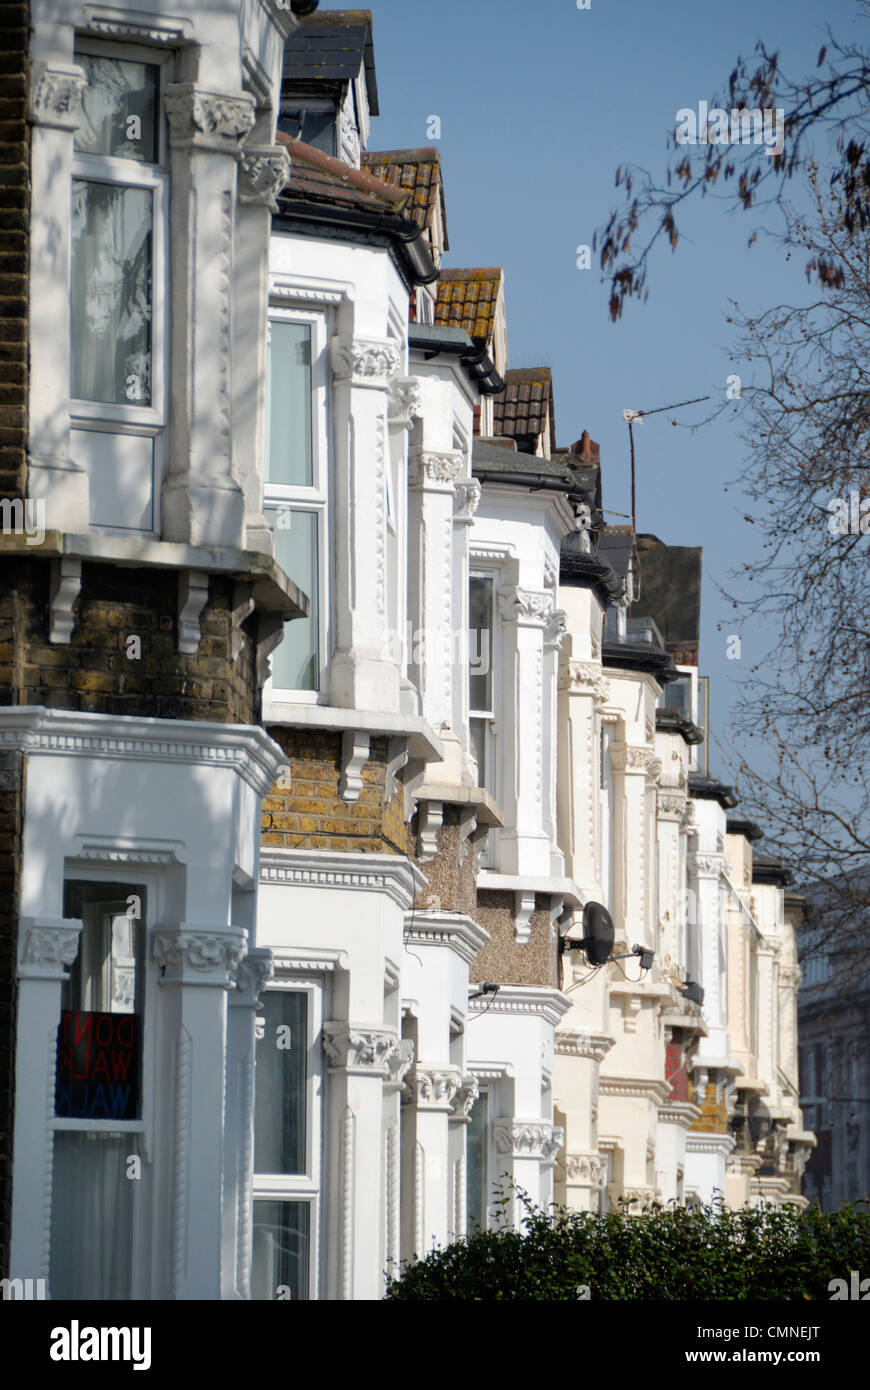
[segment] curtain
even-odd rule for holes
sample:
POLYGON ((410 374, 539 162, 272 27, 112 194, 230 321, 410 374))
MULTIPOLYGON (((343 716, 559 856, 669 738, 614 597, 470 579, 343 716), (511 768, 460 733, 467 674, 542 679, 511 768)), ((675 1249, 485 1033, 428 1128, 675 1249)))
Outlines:
POLYGON ((127 1177, 127 1158, 138 1151, 137 1135, 87 1131, 55 1131, 50 1280, 51 1299, 130 1300, 133 1253, 133 1203, 142 1182, 127 1177))

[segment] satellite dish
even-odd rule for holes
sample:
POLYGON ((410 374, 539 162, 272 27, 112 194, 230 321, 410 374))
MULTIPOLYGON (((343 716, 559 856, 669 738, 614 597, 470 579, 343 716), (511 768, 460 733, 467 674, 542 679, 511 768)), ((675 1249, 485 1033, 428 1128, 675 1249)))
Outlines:
POLYGON ((580 944, 585 952, 589 964, 593 966, 603 965, 609 958, 613 948, 615 936, 614 926, 610 913, 601 903, 590 902, 585 905, 583 915, 584 939, 580 944))

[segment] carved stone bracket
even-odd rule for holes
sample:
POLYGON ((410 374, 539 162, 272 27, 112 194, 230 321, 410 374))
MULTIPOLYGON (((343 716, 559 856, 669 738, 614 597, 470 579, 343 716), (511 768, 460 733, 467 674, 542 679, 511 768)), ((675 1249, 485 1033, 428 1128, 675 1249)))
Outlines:
POLYGON ((200 617, 208 598, 209 588, 209 577, 205 572, 188 570, 179 572, 178 589, 178 651, 182 654, 195 654, 198 650, 201 636, 200 617))
POLYGON ((22 917, 19 922, 18 943, 18 975, 22 978, 43 978, 66 979, 65 969, 73 964, 77 956, 82 925, 81 919, 49 919, 22 917))
POLYGON ((248 145, 243 149, 240 168, 239 203, 264 206, 274 213, 278 210, 277 197, 291 177, 291 157, 286 147, 269 145, 248 145))
POLYGON ((562 609, 554 609, 549 616, 544 631, 544 647, 551 650, 558 650, 567 634, 568 628, 567 614, 562 609))
POLYGON ((472 524, 482 493, 481 485, 477 479, 457 481, 454 485, 454 523, 459 524, 472 524))
POLYGON ((389 384, 388 407, 388 422, 391 427, 397 428, 410 429, 414 421, 422 415, 421 385, 418 377, 411 376, 407 377, 394 377, 389 384))
POLYGON ((50 622, 49 629, 49 642, 54 643, 68 643, 75 623, 73 608, 81 589, 81 560, 74 558, 62 557, 51 564, 51 587, 49 607, 50 622))
POLYGON ((437 835, 443 824, 444 802, 426 800, 418 802, 418 853, 422 863, 433 859, 437 852, 437 835))
POLYGON ((32 67, 30 77, 28 118, 32 124, 56 129, 75 130, 80 122, 82 95, 88 83, 83 70, 77 66, 50 66, 44 62, 35 62, 32 67))
POLYGON ((391 378, 395 377, 402 365, 402 350, 398 341, 391 338, 384 339, 352 338, 346 335, 338 335, 330 341, 330 358, 333 373, 337 381, 349 381, 352 385, 387 389, 391 378))
POLYGON ((236 988, 229 996, 229 1004, 244 1007, 254 1008, 259 1005, 262 991, 274 974, 274 963, 271 951, 265 948, 254 948, 240 961, 234 973, 236 988))
POLYGON ((611 761, 614 769, 634 774, 641 774, 655 778, 661 770, 661 761, 655 757, 653 749, 643 746, 637 746, 625 744, 616 744, 611 747, 611 761))
POLYGON ((690 873, 698 877, 714 878, 718 879, 725 867, 725 860, 723 855, 716 853, 697 853, 687 855, 687 862, 690 873))
POLYGON ((477 1078, 471 1074, 462 1077, 460 1086, 454 1098, 449 1118, 451 1122, 466 1124, 470 1123, 472 1108, 479 1095, 479 1084, 477 1078))
POLYGON ((414 1056, 414 1046, 412 1040, 402 1039, 395 1039, 392 1049, 386 1057, 387 1075, 383 1088, 385 1094, 395 1094, 403 1089, 405 1077, 413 1062, 414 1056))
POLYGON ((348 803, 354 803, 358 801, 363 785, 362 773, 370 754, 370 735, 353 730, 347 730, 343 733, 342 740, 341 771, 339 789, 341 798, 348 803))
POLYGON ((170 145, 176 148, 192 148, 216 151, 242 158, 242 151, 239 142, 252 128, 255 122, 255 99, 247 94, 225 94, 198 88, 193 83, 176 83, 166 86, 165 110, 170 130, 170 145))
POLYGON ((529 941, 531 934, 531 919, 535 909, 535 900, 536 896, 534 892, 517 891, 514 895, 514 927, 515 937, 518 943, 525 944, 529 941))
POLYGON ((245 948, 246 932, 240 929, 216 931, 180 925, 176 927, 160 928, 154 932, 152 949, 154 960, 164 968, 163 983, 219 985, 229 989, 232 984, 232 973, 236 970, 245 948))

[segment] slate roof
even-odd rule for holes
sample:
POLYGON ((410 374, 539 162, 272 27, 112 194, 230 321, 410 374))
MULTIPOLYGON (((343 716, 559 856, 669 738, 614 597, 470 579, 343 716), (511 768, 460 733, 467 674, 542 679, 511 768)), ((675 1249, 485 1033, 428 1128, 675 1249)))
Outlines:
POLYGON ((277 142, 288 146, 291 152, 292 168, 290 181, 279 196, 279 205, 286 211, 290 210, 294 201, 327 202, 340 207, 366 209, 377 212, 406 215, 409 196, 405 190, 381 181, 368 172, 352 168, 338 159, 279 130, 276 135, 277 142))
POLYGON ((363 152, 361 156, 362 167, 379 179, 404 189, 409 193, 410 200, 406 215, 412 217, 422 229, 428 231, 431 237, 436 208, 440 207, 441 221, 443 232, 443 249, 449 249, 443 183, 439 151, 433 147, 423 147, 418 149, 363 152))
POLYGON ((491 345, 495 324, 495 313, 500 291, 503 285, 503 270, 497 268, 441 269, 438 283, 435 316, 435 324, 464 328, 474 340, 491 345))
POLYGON ((364 64, 367 95, 370 110, 373 115, 379 114, 372 36, 372 15, 370 10, 337 10, 314 13, 302 19, 298 29, 285 40, 282 85, 307 83, 341 86, 355 79, 364 64))
POLYGON ((649 616, 655 619, 667 645, 698 645, 700 628, 701 579, 701 547, 668 546, 654 535, 640 534, 637 538, 641 583, 639 599, 632 605, 632 616, 649 616))
POLYGON ((494 428, 496 433, 518 439, 536 439, 547 430, 551 452, 555 447, 554 403, 551 370, 546 367, 534 368, 510 369, 505 372, 505 391, 494 400, 494 428))

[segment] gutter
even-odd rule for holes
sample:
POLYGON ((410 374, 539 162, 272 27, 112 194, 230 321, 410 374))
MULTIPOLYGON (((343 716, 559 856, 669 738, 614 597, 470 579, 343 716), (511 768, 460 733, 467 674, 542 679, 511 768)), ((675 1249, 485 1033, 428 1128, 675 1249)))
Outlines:
POLYGON ((432 284, 438 279, 439 273, 422 232, 415 222, 395 214, 337 207, 330 204, 311 203, 293 200, 285 202, 273 219, 273 227, 278 230, 292 221, 301 221, 382 233, 400 245, 412 285, 432 284))
POLYGON ((483 342, 476 342, 470 352, 467 343, 445 341, 438 337, 426 337, 424 326, 422 331, 417 331, 419 325, 413 324, 409 336, 409 348, 422 352, 430 359, 443 353, 458 356, 481 395, 487 396, 501 393, 505 388, 505 381, 496 369, 494 363, 483 342))

